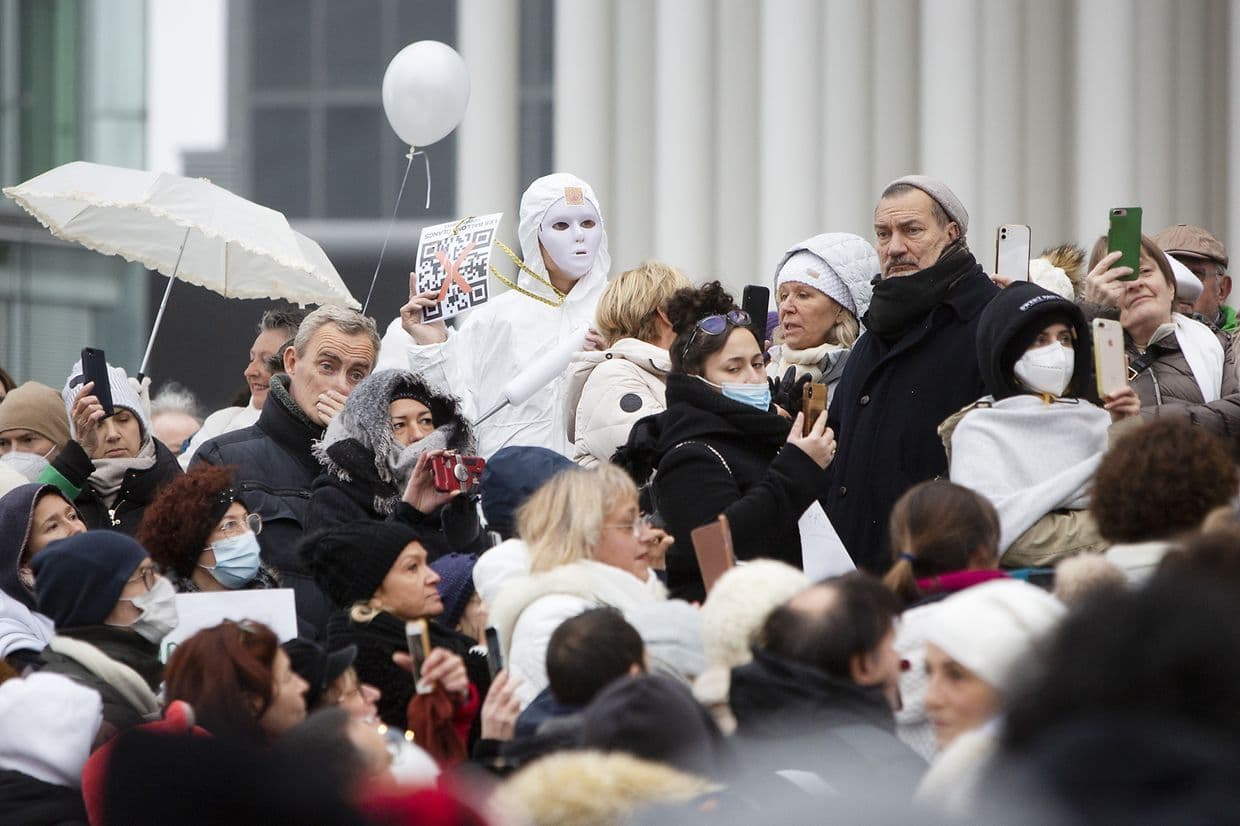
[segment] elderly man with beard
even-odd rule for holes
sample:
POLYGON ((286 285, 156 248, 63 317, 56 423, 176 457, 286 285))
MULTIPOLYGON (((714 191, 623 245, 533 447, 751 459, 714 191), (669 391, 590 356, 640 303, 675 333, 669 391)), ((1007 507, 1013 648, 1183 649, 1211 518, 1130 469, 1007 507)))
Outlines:
POLYGON ((832 465, 826 504, 828 515, 857 567, 882 575, 891 564, 887 533, 888 514, 897 498, 914 484, 945 474, 948 462, 936 428, 946 417, 985 394, 976 356, 976 328, 981 311, 998 291, 966 246, 968 214, 961 202, 942 181, 914 174, 894 180, 884 190, 875 209, 876 246, 881 270, 875 282, 872 301, 862 321, 867 332, 858 340, 830 403, 828 424, 837 435, 839 450, 832 465))

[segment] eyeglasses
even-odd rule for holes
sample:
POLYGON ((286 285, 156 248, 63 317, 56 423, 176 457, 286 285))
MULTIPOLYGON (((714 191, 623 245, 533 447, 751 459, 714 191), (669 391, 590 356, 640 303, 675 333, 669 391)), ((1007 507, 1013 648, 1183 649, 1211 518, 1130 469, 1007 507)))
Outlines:
POLYGON ((683 347, 681 358, 685 358, 699 331, 711 336, 716 336, 722 334, 730 327, 748 327, 751 322, 750 316, 744 309, 731 311, 724 315, 711 315, 698 320, 693 331, 683 347))
POLYGON ((653 517, 649 515, 642 515, 635 518, 631 523, 615 524, 610 524, 603 526, 608 528, 630 530, 634 539, 641 539, 644 534, 653 529, 654 525, 653 517))
POLYGON ((147 591, 152 590, 159 575, 153 565, 139 568, 135 576, 128 580, 129 583, 143 582, 147 591))
POLYGON ((261 515, 257 513, 250 513, 240 520, 230 518, 218 525, 217 532, 226 537, 232 537, 247 532, 251 532, 257 535, 261 533, 263 524, 261 515))

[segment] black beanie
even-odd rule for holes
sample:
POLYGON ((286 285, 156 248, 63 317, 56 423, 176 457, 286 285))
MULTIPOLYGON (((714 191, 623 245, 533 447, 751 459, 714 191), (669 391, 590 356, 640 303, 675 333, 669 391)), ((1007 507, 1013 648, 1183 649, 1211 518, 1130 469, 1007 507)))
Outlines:
POLYGON ((1016 381, 1013 370, 1015 363, 1042 330, 1052 323, 1062 321, 1074 330, 1074 375, 1068 392, 1091 401, 1096 401, 1093 377, 1091 333, 1082 312, 1073 302, 1030 282, 1017 282, 999 292, 984 309, 979 319, 976 338, 978 364, 987 393, 998 400, 1029 392, 1016 381))
POLYGON ((148 555, 139 543, 130 536, 109 530, 91 530, 52 543, 32 558, 31 567, 35 577, 35 589, 38 611, 51 618, 57 629, 101 624, 115 606, 125 585, 148 555))
POLYGON ((579 745, 588 748, 623 751, 640 758, 666 764, 701 777, 720 777, 725 773, 728 751, 723 736, 713 718, 695 699, 687 687, 668 677, 656 674, 616 679, 592 700, 584 711, 579 745))
POLYGON ((356 602, 368 600, 379 587, 404 548, 410 543, 421 539, 421 535, 411 526, 399 522, 364 519, 336 526, 317 533, 304 540, 300 552, 317 583, 338 608, 347 608, 356 602))

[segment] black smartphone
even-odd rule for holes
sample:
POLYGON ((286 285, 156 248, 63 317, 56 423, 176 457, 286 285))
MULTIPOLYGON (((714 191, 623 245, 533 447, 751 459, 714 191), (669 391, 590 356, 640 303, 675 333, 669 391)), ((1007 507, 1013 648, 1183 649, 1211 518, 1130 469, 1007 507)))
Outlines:
POLYGON ((109 417, 115 413, 108 374, 106 356, 102 349, 87 347, 81 350, 81 360, 84 383, 94 382, 94 387, 92 393, 99 401, 104 411, 104 416, 109 417))
POLYGON ((761 350, 766 351, 765 337, 770 297, 770 291, 768 287, 757 285, 747 285, 743 288, 742 299, 742 308, 750 317, 751 328, 761 350))
POLYGON ((488 627, 485 630, 488 669, 492 680, 503 667, 503 659, 497 630, 493 627, 488 627))

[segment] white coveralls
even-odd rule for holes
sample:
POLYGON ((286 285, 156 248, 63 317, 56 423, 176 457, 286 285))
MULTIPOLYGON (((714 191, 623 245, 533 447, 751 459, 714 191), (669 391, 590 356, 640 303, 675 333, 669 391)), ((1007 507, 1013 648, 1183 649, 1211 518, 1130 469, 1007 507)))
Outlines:
MULTIPOLYGON (((596 305, 605 287, 610 264, 605 224, 591 270, 577 282, 558 308, 511 290, 490 299, 487 303, 468 312, 463 323, 443 343, 418 346, 403 328, 399 317, 392 321, 384 336, 376 370, 391 368, 410 370, 441 391, 461 398, 465 415, 473 421, 500 402, 503 385, 564 338, 593 325, 596 305)), ((564 413, 565 377, 563 373, 530 400, 518 406, 507 406, 476 428, 480 453, 485 459, 507 445, 542 446, 570 456, 573 447, 567 440, 564 413)), ((590 185, 569 173, 555 173, 535 180, 522 195, 518 233, 525 266, 549 280, 539 244, 539 231, 545 212, 565 195, 565 187, 579 187, 602 219, 602 210, 590 185)), ((518 274, 517 283, 523 289, 554 300, 550 290, 523 271, 518 274)))

